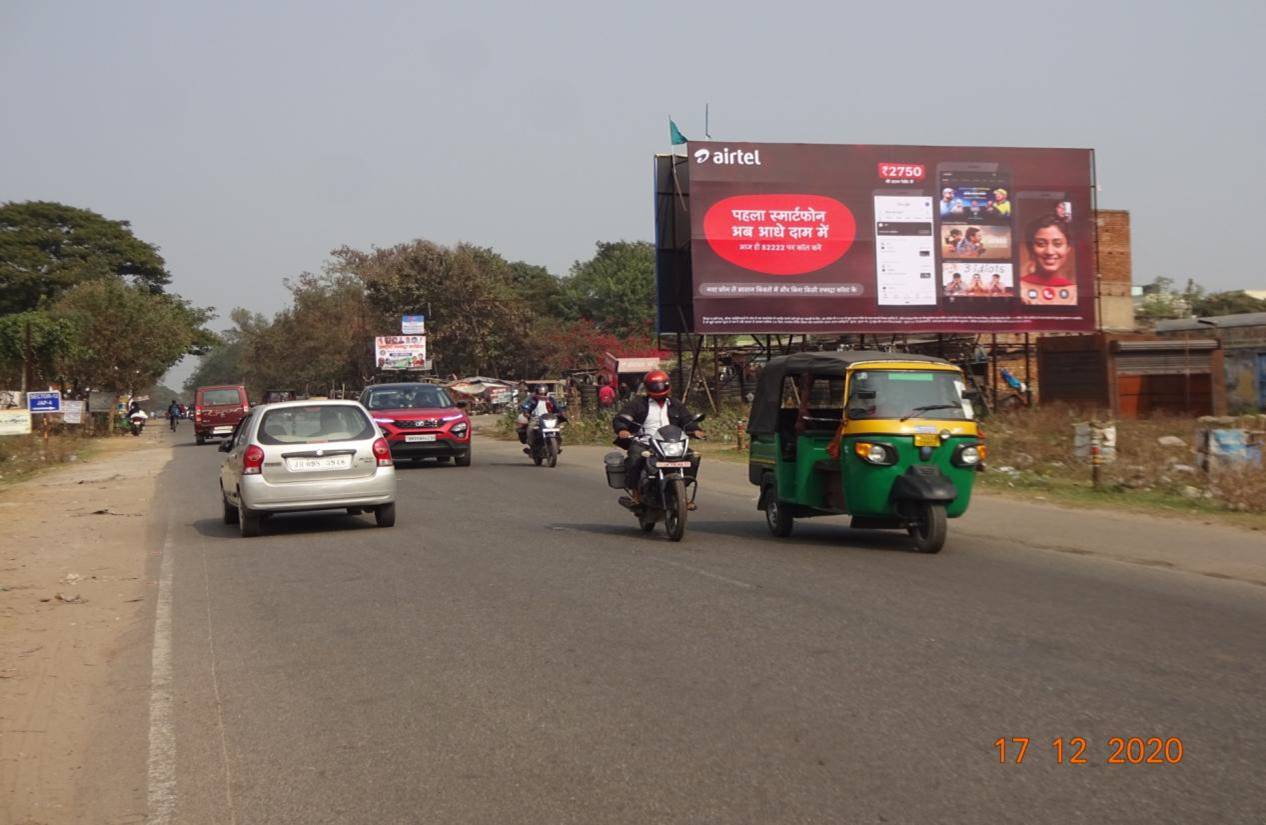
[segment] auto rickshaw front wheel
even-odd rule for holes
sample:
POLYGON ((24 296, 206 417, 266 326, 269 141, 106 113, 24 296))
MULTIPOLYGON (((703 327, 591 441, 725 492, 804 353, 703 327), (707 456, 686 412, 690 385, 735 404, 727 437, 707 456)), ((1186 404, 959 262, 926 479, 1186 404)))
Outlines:
POLYGON ((944 504, 935 502, 918 502, 913 506, 914 516, 907 529, 917 552, 932 554, 942 551, 947 535, 947 518, 944 504))

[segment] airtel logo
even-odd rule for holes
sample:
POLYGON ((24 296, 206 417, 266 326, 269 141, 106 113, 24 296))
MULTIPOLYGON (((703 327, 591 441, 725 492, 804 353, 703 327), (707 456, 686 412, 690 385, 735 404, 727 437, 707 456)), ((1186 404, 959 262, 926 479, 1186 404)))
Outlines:
POLYGON ((703 164, 709 161, 717 165, 762 165, 760 157, 760 150, 754 150, 748 151, 734 150, 727 147, 720 150, 714 151, 704 148, 699 149, 694 152, 694 157, 697 164, 703 164))

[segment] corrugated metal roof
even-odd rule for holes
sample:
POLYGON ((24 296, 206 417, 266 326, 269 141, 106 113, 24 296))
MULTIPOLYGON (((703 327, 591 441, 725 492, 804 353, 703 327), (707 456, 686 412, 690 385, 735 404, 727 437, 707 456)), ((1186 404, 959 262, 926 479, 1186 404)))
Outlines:
POLYGON ((1245 313, 1216 316, 1203 316, 1198 319, 1179 319, 1159 321, 1155 327, 1156 332, 1199 330, 1207 332, 1216 327, 1266 326, 1266 311, 1255 313, 1245 313), (1211 323, 1198 323, 1205 320, 1211 323))

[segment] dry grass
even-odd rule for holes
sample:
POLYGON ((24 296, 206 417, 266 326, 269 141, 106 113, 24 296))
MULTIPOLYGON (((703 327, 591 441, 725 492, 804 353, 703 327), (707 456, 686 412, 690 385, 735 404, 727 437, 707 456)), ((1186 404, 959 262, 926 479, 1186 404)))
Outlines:
MULTIPOLYGON (((1161 416, 1148 419, 1117 422, 1117 459, 1102 469, 1102 492, 1117 494, 1114 499, 1125 503, 1159 502, 1205 511, 1212 509, 1266 513, 1266 468, 1249 466, 1209 474, 1199 469, 1195 448, 1197 428, 1204 426, 1192 418, 1161 416), (1166 436, 1176 436, 1185 443, 1181 446, 1166 446, 1159 441, 1166 436)), ((1052 405, 1000 414, 983 423, 989 448, 990 473, 985 473, 986 485, 997 487, 1056 490, 1080 487, 1091 491, 1091 469, 1087 461, 1074 457, 1074 424, 1090 417, 1083 411, 1052 405)))
POLYGON ((52 433, 46 440, 42 434, 37 434, 0 437, 0 484, 14 483, 45 467, 54 466, 81 458, 91 443, 92 439, 73 433, 52 433))

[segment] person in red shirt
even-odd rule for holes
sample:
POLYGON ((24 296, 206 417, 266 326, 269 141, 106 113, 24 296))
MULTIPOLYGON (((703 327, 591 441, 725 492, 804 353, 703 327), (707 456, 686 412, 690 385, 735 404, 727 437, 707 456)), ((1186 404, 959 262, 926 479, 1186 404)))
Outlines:
POLYGON ((615 389, 610 384, 610 380, 605 376, 600 377, 600 386, 598 392, 598 401, 601 408, 606 409, 611 408, 615 403, 617 396, 615 389))

